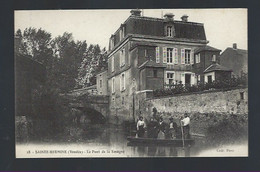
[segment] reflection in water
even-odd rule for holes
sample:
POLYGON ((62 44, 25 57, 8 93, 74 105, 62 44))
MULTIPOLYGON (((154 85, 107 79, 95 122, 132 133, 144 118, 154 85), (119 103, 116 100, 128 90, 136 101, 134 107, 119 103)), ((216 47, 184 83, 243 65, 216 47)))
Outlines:
POLYGON ((158 154, 156 155, 161 156, 166 156, 166 148, 164 147, 159 146, 158 149, 158 154))
MULTIPOLYGON (((202 139, 196 139, 195 147, 189 148, 179 148, 163 146, 127 146, 127 141, 126 137, 130 134, 118 126, 100 125, 95 125, 93 126, 82 126, 77 128, 75 127, 71 129, 78 134, 73 134, 69 136, 61 136, 64 138, 54 139, 45 143, 37 141, 39 142, 32 141, 28 144, 19 144, 25 147, 33 144, 40 149, 44 146, 49 148, 58 146, 59 150, 63 148, 67 150, 70 149, 74 150, 77 144, 76 148, 80 150, 101 150, 110 151, 110 154, 81 154, 80 156, 75 154, 75 156, 84 157, 101 157, 105 156, 110 157, 155 157, 172 157, 187 156, 185 157, 194 156, 205 156, 210 151, 206 151, 206 154, 201 152, 207 149, 202 139)), ((216 154, 216 148, 211 148, 216 154)), ((217 152, 219 156, 222 154, 217 152)), ((224 153, 228 155, 228 151, 224 153)), ((233 147, 229 146, 230 150, 233 147)), ((210 157, 215 155, 211 154, 210 157)), ((244 150, 247 147, 243 147, 244 150)))
POLYGON ((148 149, 148 154, 147 152, 148 156, 155 156, 156 155, 157 147, 155 146, 149 146, 148 149))
POLYGON ((137 151, 140 157, 144 157, 145 155, 145 151, 146 153, 145 148, 144 146, 137 146, 136 149, 137 147, 137 151))
POLYGON ((178 156, 177 149, 174 147, 170 147, 170 156, 171 156, 175 157, 178 156))

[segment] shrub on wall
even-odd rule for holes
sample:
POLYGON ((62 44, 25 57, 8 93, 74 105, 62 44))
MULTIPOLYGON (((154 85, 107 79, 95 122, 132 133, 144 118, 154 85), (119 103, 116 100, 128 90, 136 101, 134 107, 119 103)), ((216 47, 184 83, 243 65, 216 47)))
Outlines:
POLYGON ((248 80, 247 75, 243 75, 240 77, 236 78, 234 77, 230 79, 224 80, 214 81, 210 83, 199 83, 196 85, 183 85, 182 83, 167 85, 165 85, 165 88, 159 89, 154 90, 154 96, 157 97, 164 96, 173 95, 185 93, 190 93, 208 90, 217 89, 229 89, 241 86, 247 86, 247 84, 248 80))
POLYGON ((247 114, 243 115, 223 114, 215 113, 208 113, 200 114, 202 113, 198 113, 190 115, 191 119, 191 132, 203 134, 205 134, 206 138, 207 145, 214 145, 214 146, 218 145, 227 144, 238 143, 239 141, 244 142, 242 141, 247 140, 248 133, 248 116, 247 114))

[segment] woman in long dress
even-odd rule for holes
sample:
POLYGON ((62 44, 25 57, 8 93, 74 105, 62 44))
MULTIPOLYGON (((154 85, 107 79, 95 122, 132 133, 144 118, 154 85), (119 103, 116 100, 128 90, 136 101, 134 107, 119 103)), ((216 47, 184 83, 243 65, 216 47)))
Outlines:
POLYGON ((145 123, 143 120, 143 117, 141 116, 138 121, 137 124, 137 136, 140 137, 144 137, 145 131, 145 126, 146 128, 145 123))

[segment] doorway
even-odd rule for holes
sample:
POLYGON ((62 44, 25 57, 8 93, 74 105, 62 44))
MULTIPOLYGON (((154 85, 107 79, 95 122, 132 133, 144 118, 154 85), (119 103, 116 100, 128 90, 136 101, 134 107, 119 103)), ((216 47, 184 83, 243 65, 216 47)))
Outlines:
POLYGON ((206 77, 208 77, 208 83, 212 83, 212 76, 210 75, 206 77))
POLYGON ((191 83, 191 74, 185 74, 185 85, 190 85, 191 83))

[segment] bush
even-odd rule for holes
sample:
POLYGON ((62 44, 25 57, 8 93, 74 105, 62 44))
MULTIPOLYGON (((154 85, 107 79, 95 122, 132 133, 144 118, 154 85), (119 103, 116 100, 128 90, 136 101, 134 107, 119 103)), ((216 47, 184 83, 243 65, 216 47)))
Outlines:
POLYGON ((232 144, 236 142, 241 141, 247 140, 248 132, 248 128, 247 115, 228 115, 224 116, 222 115, 218 115, 218 117, 213 120, 212 118, 207 121, 208 123, 207 134, 207 138, 210 143, 215 145, 218 144, 218 145, 225 144, 232 144))
POLYGON ((185 85, 185 86, 181 83, 175 84, 165 85, 165 88, 159 89, 154 90, 154 96, 156 97, 172 95, 180 94, 185 93, 190 93, 208 90, 215 89, 227 89, 236 87, 241 86, 247 86, 248 79, 246 74, 245 74, 240 77, 237 78, 233 77, 229 79, 225 80, 214 81, 210 83, 199 83, 196 85, 185 85))

